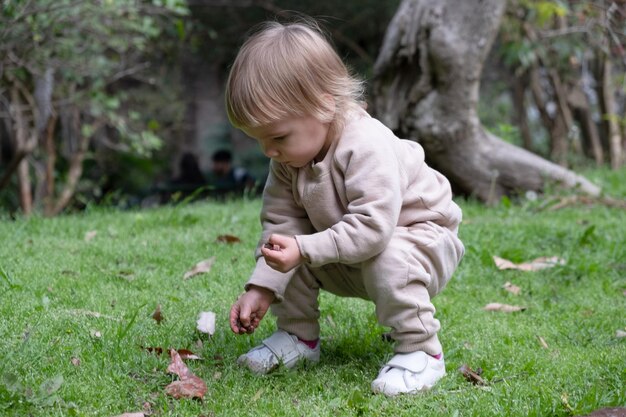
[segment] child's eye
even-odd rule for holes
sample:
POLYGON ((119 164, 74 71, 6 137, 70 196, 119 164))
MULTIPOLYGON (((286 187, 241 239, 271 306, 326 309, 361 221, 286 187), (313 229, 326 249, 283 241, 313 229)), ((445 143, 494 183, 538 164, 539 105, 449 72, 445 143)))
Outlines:
POLYGON ((284 135, 282 136, 274 137, 273 140, 276 141, 282 141, 287 138, 286 137, 285 135, 284 135))

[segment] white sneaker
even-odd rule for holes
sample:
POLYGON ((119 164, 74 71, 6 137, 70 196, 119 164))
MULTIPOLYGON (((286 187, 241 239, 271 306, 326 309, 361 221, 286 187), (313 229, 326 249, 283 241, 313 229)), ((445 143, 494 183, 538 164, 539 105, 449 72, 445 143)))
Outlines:
POLYGON ((262 344, 252 349, 245 354, 240 356, 237 361, 238 364, 247 367, 253 372, 259 374, 266 374, 276 369, 282 363, 288 370, 303 362, 303 361, 318 362, 320 357, 320 343, 313 349, 309 348, 305 343, 299 341, 297 337, 282 330, 278 330, 268 338, 263 340, 262 344))
POLYGON ((443 357, 441 359, 437 359, 421 351, 416 352, 395 354, 391 359, 381 370, 378 376, 371 384, 373 393, 381 393, 388 396, 393 396, 401 394, 413 394, 427 390, 433 387, 445 374, 445 365, 443 357))

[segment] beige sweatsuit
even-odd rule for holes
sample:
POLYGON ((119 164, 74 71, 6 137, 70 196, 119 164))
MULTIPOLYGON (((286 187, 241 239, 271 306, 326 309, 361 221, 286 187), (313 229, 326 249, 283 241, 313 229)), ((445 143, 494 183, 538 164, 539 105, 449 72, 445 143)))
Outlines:
POLYGON ((464 248, 457 236, 458 226, 461 220, 461 210, 452 200, 450 185, 446 178, 425 164, 423 148, 416 142, 399 139, 381 123, 361 109, 349 117, 339 139, 334 141, 322 161, 302 168, 294 168, 271 161, 269 176, 264 190, 261 217, 263 232, 256 252, 257 264, 246 286, 254 284, 275 292, 276 300, 271 311, 277 318, 278 327, 305 340, 313 340, 319 337, 319 323, 318 294, 320 289, 342 296, 363 298, 374 301, 379 324, 391 327, 391 335, 396 342, 395 351, 400 353, 421 350, 434 355, 443 351, 436 335, 441 325, 434 317, 435 309, 430 300, 445 286, 463 256, 464 248), (259 249, 273 233, 295 236, 301 252, 308 262, 285 274, 268 267, 259 249))

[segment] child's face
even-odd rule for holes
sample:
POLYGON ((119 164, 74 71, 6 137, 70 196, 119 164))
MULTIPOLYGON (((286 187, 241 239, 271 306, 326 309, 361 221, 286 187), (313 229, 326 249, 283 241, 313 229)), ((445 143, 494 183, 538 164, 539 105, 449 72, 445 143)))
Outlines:
POLYGON ((317 162, 322 160, 330 146, 332 139, 328 137, 330 123, 322 122, 311 116, 294 117, 258 127, 242 129, 246 134, 258 141, 265 155, 275 161, 297 168, 303 167, 313 161, 317 162))

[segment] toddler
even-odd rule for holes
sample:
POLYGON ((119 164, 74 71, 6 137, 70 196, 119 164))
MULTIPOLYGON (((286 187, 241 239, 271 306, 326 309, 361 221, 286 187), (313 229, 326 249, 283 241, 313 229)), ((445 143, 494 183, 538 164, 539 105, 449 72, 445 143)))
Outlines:
POLYGON ((462 211, 452 200, 450 184, 443 175, 425 165, 423 148, 416 142, 401 139, 365 111, 361 105, 363 84, 351 75, 329 42, 314 23, 272 23, 267 23, 243 44, 232 66, 226 88, 226 107, 231 123, 257 141, 270 161, 270 172, 264 189, 261 215, 262 233, 256 252, 257 264, 242 293, 230 310, 230 326, 235 334, 249 334, 255 330, 270 307, 277 320, 278 331, 238 359, 239 363, 260 374, 268 373, 281 364, 290 369, 303 361, 318 362, 320 357, 318 293, 321 289, 342 297, 358 297, 374 302, 378 323, 391 328, 395 355, 384 365, 372 383, 372 391, 390 396, 416 393, 429 389, 445 374, 443 352, 437 334, 440 327, 431 298, 443 289, 463 256, 464 248, 457 236, 462 211))

